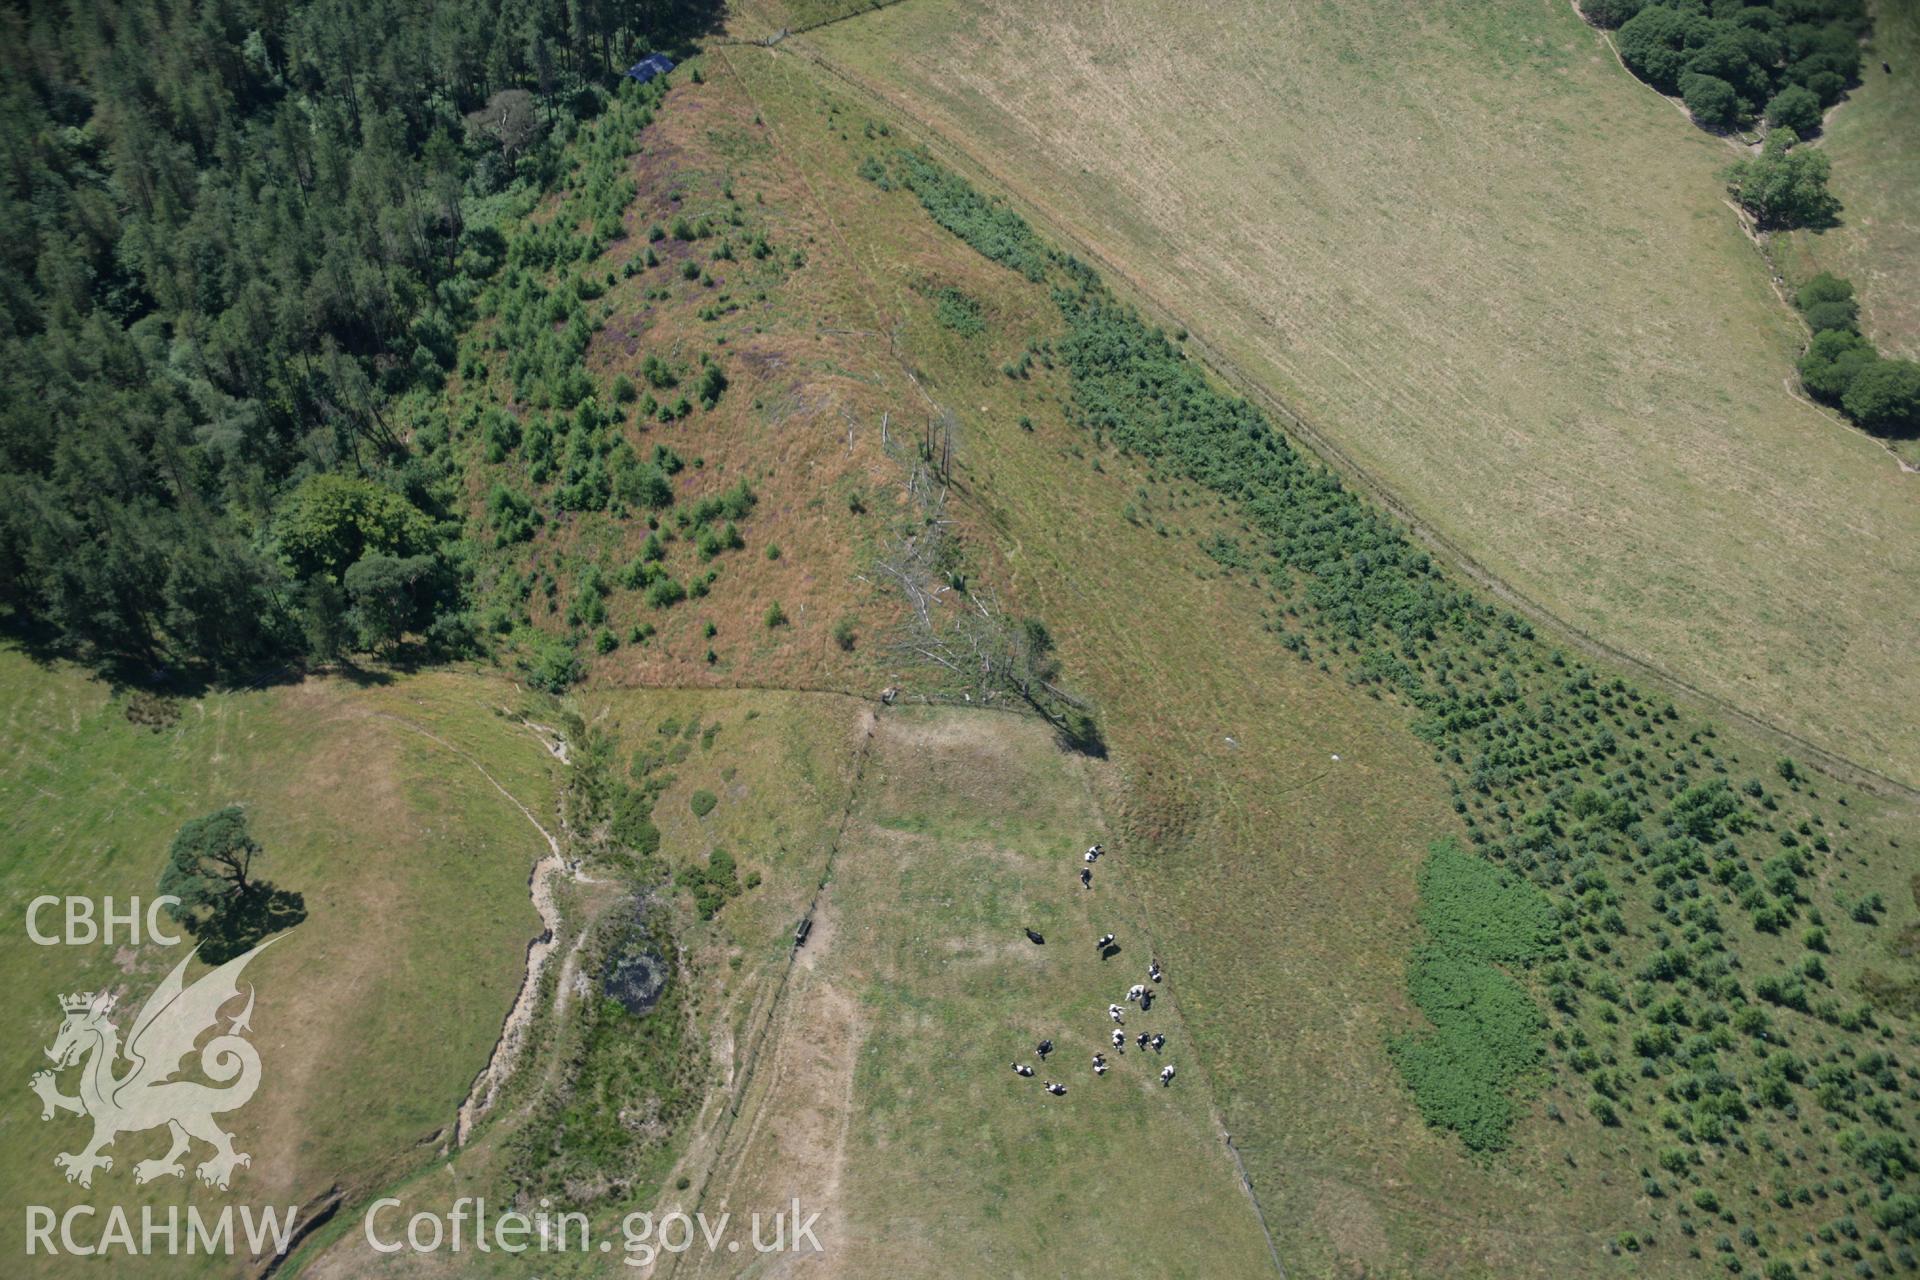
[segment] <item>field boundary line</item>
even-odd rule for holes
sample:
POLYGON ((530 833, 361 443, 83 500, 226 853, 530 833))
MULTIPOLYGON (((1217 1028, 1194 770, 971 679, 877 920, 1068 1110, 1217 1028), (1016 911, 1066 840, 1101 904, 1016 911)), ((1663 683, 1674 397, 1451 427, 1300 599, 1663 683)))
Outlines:
POLYGON ((906 125, 921 143, 953 166, 984 178, 1019 205, 1021 213, 1119 283, 1146 315, 1165 327, 1186 330, 1200 366, 1267 411, 1327 467, 1379 503, 1454 570, 1533 623, 1557 634, 1573 648, 1622 668, 1669 695, 1737 725, 1776 745, 1789 745, 1813 767, 1834 778, 1907 803, 1920 804, 1920 788, 1814 742, 1680 676, 1598 638, 1537 602, 1413 512, 1401 497, 1314 424, 1181 320, 1177 311, 1112 258, 1063 225, 1049 207, 900 102, 832 60, 809 42, 795 39, 784 46, 906 125))
POLYGON ((715 46, 772 48, 788 38, 842 23, 903 2, 905 0, 869 0, 865 7, 822 19, 797 27, 782 27, 777 31, 763 37, 727 36, 709 42, 715 46))
MULTIPOLYGON (((1194 1057, 1207 1099, 1209 1117, 1232 1161, 1242 1189, 1249 1202, 1263 1236, 1276 1273, 1284 1280, 1288 1276, 1262 1204, 1219 1104, 1219 1096, 1205 1058, 1201 1054, 1175 991, 1176 984, 1169 978, 1166 995, 1183 1038, 1195 1047, 1194 1057)), ((1126 897, 1131 907, 1132 922, 1148 939, 1149 960, 1157 959, 1157 945, 1142 892, 1134 886, 1129 875, 1126 897)), ((1110 833, 1117 831, 1097 786, 1087 775, 1087 764, 1083 761, 1080 771, 1081 783, 1102 827, 1110 833)))

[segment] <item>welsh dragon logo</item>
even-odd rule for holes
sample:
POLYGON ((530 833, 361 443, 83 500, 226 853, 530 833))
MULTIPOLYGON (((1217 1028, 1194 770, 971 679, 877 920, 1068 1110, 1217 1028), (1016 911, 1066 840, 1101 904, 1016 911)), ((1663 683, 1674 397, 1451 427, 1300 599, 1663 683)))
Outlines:
POLYGON ((113 1158, 101 1153, 119 1135, 165 1126, 171 1135, 171 1148, 160 1158, 137 1161, 133 1170, 136 1184, 186 1173, 182 1160, 196 1140, 213 1146, 213 1155, 196 1166, 199 1179, 210 1186, 226 1190, 235 1166, 251 1164, 251 1156, 234 1150, 233 1139, 213 1118, 240 1108, 256 1093, 262 1071, 258 1052, 245 1038, 255 1001, 249 985, 244 1009, 229 1019, 226 1031, 197 1046, 203 1033, 218 1029, 221 1009, 239 995, 239 975, 268 942, 210 971, 189 987, 182 980, 192 952, 151 993, 132 1023, 124 1049, 109 1016, 115 1002, 110 994, 89 992, 60 997, 65 1019, 47 1055, 56 1066, 33 1074, 30 1086, 42 1101, 45 1121, 61 1110, 93 1119, 92 1140, 78 1153, 60 1153, 54 1160, 69 1181, 90 1188, 95 1169, 112 1170, 113 1158), (56 1073, 81 1064, 78 1097, 60 1093, 56 1073), (187 1057, 197 1055, 201 1074, 215 1084, 177 1078, 187 1057))

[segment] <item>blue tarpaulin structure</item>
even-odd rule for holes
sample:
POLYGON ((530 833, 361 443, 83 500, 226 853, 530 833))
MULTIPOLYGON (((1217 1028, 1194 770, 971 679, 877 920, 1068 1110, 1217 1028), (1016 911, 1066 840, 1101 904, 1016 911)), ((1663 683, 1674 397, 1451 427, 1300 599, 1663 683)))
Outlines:
POLYGON ((626 72, 626 77, 644 84, 656 77, 672 70, 675 64, 665 55, 656 53, 638 62, 626 72))

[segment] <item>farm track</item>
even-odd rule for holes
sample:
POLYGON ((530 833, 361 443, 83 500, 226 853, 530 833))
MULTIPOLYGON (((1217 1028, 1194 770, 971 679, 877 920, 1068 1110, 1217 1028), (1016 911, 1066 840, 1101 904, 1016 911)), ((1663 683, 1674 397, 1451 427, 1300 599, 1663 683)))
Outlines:
POLYGON ((943 161, 964 172, 985 177, 1008 194, 1045 233, 1097 267, 1159 325, 1188 331, 1187 346, 1206 369, 1275 417, 1329 468, 1381 505, 1454 569, 1513 611, 1558 636, 1583 653, 1624 669, 1664 693, 1737 725, 1765 741, 1792 749, 1825 774, 1890 797, 1920 804, 1920 788, 1829 749, 1702 688, 1668 670, 1602 640, 1538 602, 1489 568, 1456 542, 1419 517, 1392 487, 1357 461, 1299 409, 1280 398, 1188 325, 1164 298, 1104 250, 1075 233, 1043 197, 994 166, 976 150, 944 134, 902 99, 885 91, 801 37, 791 34, 778 47, 807 61, 835 81, 898 120, 909 122, 914 139, 943 161))
MULTIPOLYGON (((717 1129, 707 1139, 711 1152, 689 1211, 697 1215, 703 1210, 709 1189, 729 1157, 728 1142, 753 1086, 756 1074, 766 1050, 769 1033, 782 1022, 783 1006, 801 950, 797 945, 790 948, 778 982, 741 1061, 733 1083, 732 1098, 719 1119, 717 1129)), ((847 797, 803 919, 812 921, 832 880, 833 867, 860 796, 860 787, 878 724, 879 710, 867 711, 848 786, 847 797)), ((662 1278, 678 1274, 680 1254, 668 1254, 662 1278)), ((749 1128, 757 1118, 749 1116, 749 1128)))

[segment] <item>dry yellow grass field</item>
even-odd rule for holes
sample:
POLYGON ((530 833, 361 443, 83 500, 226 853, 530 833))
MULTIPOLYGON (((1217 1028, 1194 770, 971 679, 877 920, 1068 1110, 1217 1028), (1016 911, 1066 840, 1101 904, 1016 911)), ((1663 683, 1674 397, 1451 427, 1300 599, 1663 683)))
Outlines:
POLYGON ((988 175, 1032 214, 1201 337, 1217 357, 1302 410, 1321 436, 1433 530, 1556 617, 1741 709, 1903 781, 1920 778, 1920 733, 1886 710, 1920 694, 1910 655, 1920 604, 1898 585, 1920 531, 1913 481, 1881 446, 1798 397, 1792 363, 1804 334, 1722 200, 1719 173, 1732 154, 1619 68, 1599 36, 1553 0, 1508 7, 1286 4, 1029 6, 910 0, 794 38, 796 52, 820 57, 911 117, 942 153, 988 175))

